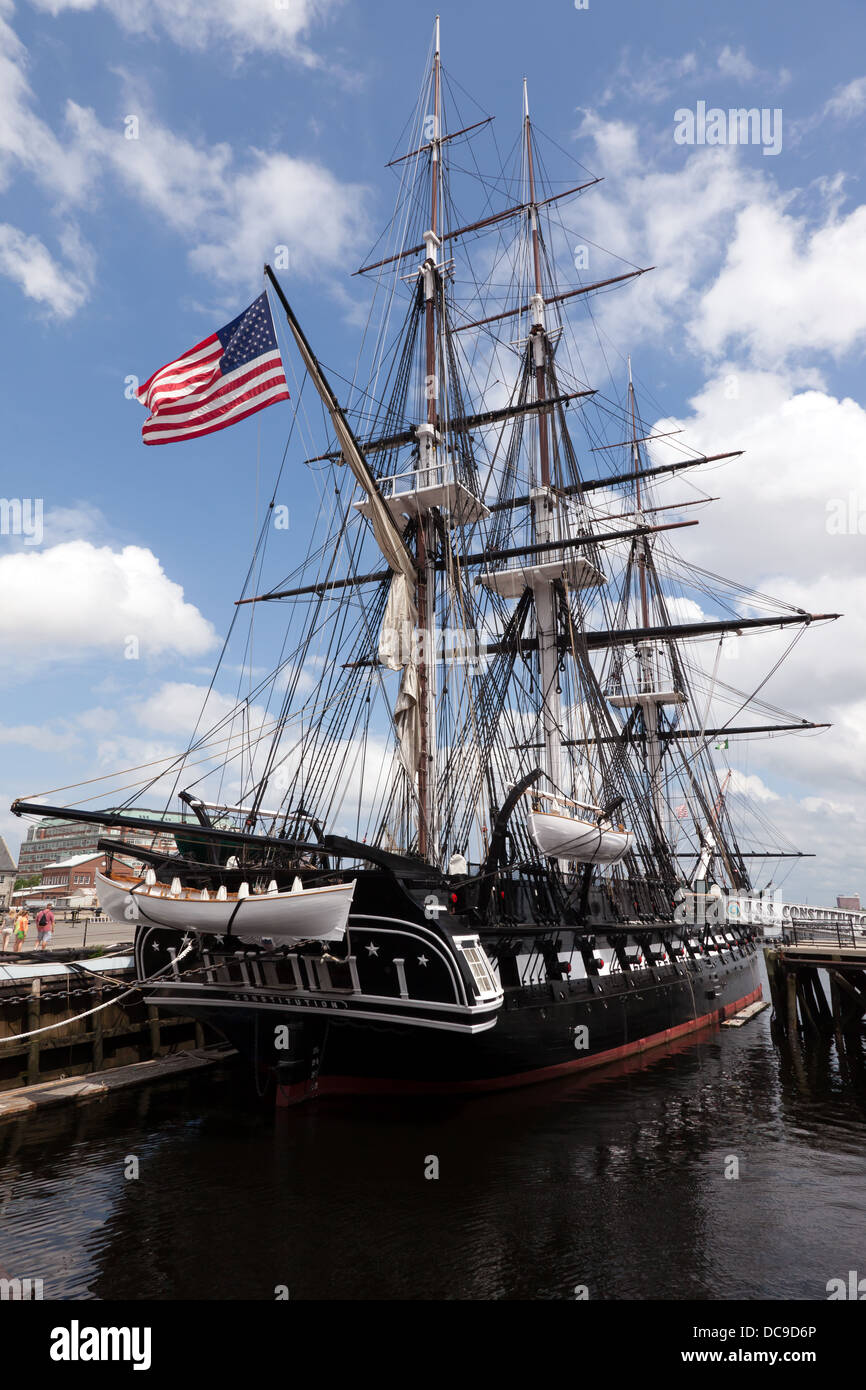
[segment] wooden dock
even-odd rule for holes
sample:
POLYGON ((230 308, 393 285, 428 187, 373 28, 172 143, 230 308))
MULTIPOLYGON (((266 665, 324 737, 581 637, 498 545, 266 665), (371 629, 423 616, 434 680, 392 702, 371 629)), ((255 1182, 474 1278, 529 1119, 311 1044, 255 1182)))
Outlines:
POLYGON ((161 1016, 135 986, 135 964, 128 950, 121 955, 71 959, 72 952, 55 953, 52 958, 37 952, 11 958, 4 955, 0 968, 0 1094, 25 1086, 99 1073, 185 1050, 202 1049, 213 1035, 195 1020, 161 1016))
POLYGON ((777 1035, 797 1050, 803 1041, 835 1038, 840 1055, 844 1055, 846 1041, 860 1043, 866 1011, 866 931, 846 923, 816 925, 813 921, 793 923, 778 943, 764 949, 777 1035))
POLYGON ((728 1028, 740 1028, 752 1018, 770 1006, 770 1001, 760 1000, 751 1004, 732 1017, 723 1021, 721 1026, 728 1028))
POLYGON ((79 1105, 102 1099, 120 1090, 189 1074, 228 1060, 237 1054, 227 1042, 200 1049, 194 1049, 94 1073, 75 1079, 64 1079, 24 1086, 0 1094, 0 1122, 14 1120, 51 1108, 67 1105, 79 1105))

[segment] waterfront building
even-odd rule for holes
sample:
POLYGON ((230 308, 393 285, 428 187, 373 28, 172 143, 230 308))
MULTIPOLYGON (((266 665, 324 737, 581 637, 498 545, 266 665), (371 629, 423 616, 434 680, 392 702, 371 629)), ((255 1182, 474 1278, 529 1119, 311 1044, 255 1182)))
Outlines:
POLYGON ((17 874, 16 867, 4 839, 0 836, 0 912, 11 905, 11 898, 17 874))
POLYGON ((41 896, 54 902, 59 905, 64 905, 65 900, 78 897, 89 897, 94 893, 96 886, 96 872, 104 873, 106 868, 106 854, 93 855, 85 853, 46 866, 42 876, 40 891, 41 896))
MULTIPOLYGON (((154 834, 145 830, 126 827, 111 827, 74 821, 44 819, 28 828, 26 839, 22 842, 18 864, 18 876, 28 877, 44 871, 48 866, 75 856, 97 854, 97 841, 101 838, 116 838, 130 844, 153 848, 168 854, 176 853, 175 837, 155 828, 154 834)), ((136 817, 160 819, 156 813, 135 810, 136 817)))

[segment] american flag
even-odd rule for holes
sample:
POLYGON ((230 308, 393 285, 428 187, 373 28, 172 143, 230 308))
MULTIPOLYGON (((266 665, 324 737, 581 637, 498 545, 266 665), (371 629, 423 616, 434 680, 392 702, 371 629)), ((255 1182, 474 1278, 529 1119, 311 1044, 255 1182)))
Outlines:
POLYGON ((675 814, 677 818, 684 819, 688 813, 688 808, 686 804, 683 804, 675 808, 675 814))
POLYGON ((158 369, 137 392, 137 399, 151 412, 142 429, 143 443, 153 445, 193 438, 224 428, 277 401, 290 398, 266 292, 262 293, 249 307, 228 324, 173 361, 158 369))

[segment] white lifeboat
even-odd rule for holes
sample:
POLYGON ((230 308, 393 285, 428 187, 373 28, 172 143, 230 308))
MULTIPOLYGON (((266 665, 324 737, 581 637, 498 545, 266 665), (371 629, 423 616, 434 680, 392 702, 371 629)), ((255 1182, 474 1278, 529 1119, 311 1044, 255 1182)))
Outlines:
POLYGON ((545 793, 533 794, 551 803, 550 809, 531 811, 528 818, 528 830, 534 842, 546 857, 576 860, 582 863, 613 865, 619 862, 631 847, 635 836, 623 827, 615 827, 608 822, 589 819, 587 813, 601 814, 600 809, 585 803, 574 802, 545 793))
POLYGON ((170 886, 134 879, 112 878, 97 872, 100 904, 113 920, 126 923, 137 922, 203 934, 221 935, 228 932, 245 940, 302 940, 306 939, 341 940, 344 936, 357 881, 305 888, 297 877, 290 892, 279 892, 273 881, 265 894, 250 894, 248 884, 241 884, 238 893, 230 893, 222 885, 211 898, 204 898, 200 889, 184 888, 175 879, 170 886))

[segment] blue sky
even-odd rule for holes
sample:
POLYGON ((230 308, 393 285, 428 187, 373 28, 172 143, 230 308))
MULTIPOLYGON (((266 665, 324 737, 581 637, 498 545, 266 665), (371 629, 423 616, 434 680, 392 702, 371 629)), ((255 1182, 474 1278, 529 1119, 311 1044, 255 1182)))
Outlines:
MULTIPOLYGON (((179 742, 192 686, 204 684, 245 572, 262 502, 284 443, 292 408, 283 404, 200 442, 149 450, 140 443, 141 407, 124 396, 125 378, 146 375, 230 319, 261 290, 261 262, 288 244, 287 291, 314 345, 328 366, 351 377, 366 305, 364 281, 349 278, 391 214, 394 178, 384 167, 418 96, 434 12, 410 3, 192 0, 0 0, 0 299, 4 427, 3 497, 44 499, 45 536, 37 547, 0 534, 0 828, 14 849, 22 825, 3 811, 13 797, 61 784, 179 742), (123 638, 140 634, 140 660, 124 660, 123 638), (126 117, 137 117, 138 140, 124 139, 126 117)), ((641 387, 700 449, 748 447, 748 464, 714 477, 708 491, 728 498, 702 525, 699 561, 808 607, 844 610, 846 621, 804 640, 777 692, 779 703, 837 725, 828 739, 754 745, 739 772, 802 847, 818 849, 822 861, 793 880, 801 897, 866 887, 861 847, 866 830, 863 535, 827 533, 827 506, 849 496, 858 515, 866 441, 863 163, 866 120, 866 12, 859 3, 639 3, 635 0, 522 6, 507 0, 442 8, 443 65, 485 113, 494 113, 501 148, 516 136, 524 75, 538 129, 606 181, 568 216, 569 229, 656 271, 626 293, 598 301, 598 323, 617 353, 635 352, 641 387), (707 106, 782 109, 782 151, 769 157, 757 146, 684 147, 673 140, 676 110, 707 106)), ((285 477, 293 520, 286 547, 296 544, 316 495, 299 453, 285 477)), ((572 176, 566 153, 553 177, 572 176)))

